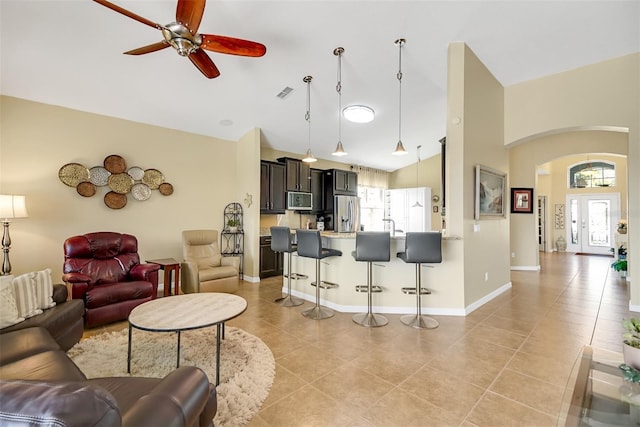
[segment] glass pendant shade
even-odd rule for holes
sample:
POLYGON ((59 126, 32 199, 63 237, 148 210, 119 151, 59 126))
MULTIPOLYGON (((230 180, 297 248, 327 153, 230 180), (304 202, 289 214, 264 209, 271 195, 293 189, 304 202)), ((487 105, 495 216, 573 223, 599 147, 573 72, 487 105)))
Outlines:
POLYGON ((402 141, 398 141, 395 151, 391 154, 398 156, 401 155, 405 155, 409 153, 405 150, 405 149, 402 143, 402 141))
POLYGON ((348 154, 349 153, 345 152, 341 141, 339 141, 334 152, 333 151, 332 155, 337 156, 344 156, 348 154))
POLYGON ((303 162, 310 163, 316 162, 317 160, 312 154, 310 149, 308 149, 305 156, 302 160, 303 162))

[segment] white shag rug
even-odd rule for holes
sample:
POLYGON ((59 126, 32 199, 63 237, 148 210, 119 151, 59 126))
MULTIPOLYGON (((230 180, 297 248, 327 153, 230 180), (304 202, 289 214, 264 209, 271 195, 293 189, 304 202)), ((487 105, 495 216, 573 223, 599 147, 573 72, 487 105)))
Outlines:
MULTIPOLYGON (((213 422, 218 427, 233 427, 246 425, 257 412, 266 398, 273 383, 275 374, 275 361, 272 353, 263 341, 241 329, 227 326, 221 346, 221 364, 220 383, 217 387, 218 410, 213 422)), ((67 354, 88 378, 120 376, 164 377, 176 368, 177 333, 149 332, 133 329, 131 365, 131 375, 127 374, 128 328, 118 332, 106 332, 83 340, 70 349, 67 354)), ((215 383, 215 368, 216 327, 181 332, 180 365, 194 365, 205 371, 211 383, 215 383)))

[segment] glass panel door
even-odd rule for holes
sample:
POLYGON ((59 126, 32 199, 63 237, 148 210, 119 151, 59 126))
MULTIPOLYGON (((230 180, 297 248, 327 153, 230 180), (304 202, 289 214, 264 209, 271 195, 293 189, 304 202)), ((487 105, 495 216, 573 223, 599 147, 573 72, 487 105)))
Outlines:
POLYGON ((611 254, 610 249, 613 245, 614 227, 618 220, 619 214, 619 194, 596 194, 592 195, 567 195, 567 204, 569 208, 569 216, 570 226, 567 238, 568 245, 567 250, 574 252, 592 254, 611 254))

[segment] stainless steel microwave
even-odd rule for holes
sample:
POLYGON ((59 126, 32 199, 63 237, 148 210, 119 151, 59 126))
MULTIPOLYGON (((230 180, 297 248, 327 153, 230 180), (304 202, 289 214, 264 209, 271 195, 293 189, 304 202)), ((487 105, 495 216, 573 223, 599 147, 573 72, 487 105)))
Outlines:
POLYGON ((312 210, 312 194, 304 192, 287 192, 287 210, 312 210))

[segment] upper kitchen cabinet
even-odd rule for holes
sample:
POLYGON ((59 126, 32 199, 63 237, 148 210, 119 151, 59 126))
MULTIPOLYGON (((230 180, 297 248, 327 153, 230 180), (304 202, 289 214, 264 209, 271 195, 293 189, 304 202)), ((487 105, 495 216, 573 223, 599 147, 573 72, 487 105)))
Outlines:
POLYGON ((311 168, 310 171, 310 187, 312 195, 312 210, 310 213, 316 214, 324 212, 324 197, 323 170, 311 168))
POLYGON ((261 161, 261 180, 260 203, 260 209, 261 213, 284 213, 286 207, 285 184, 285 165, 273 162, 261 161))
POLYGON ((311 192, 310 183, 310 167, 308 164, 297 159, 283 157, 278 159, 279 162, 284 163, 286 170, 286 182, 285 191, 311 192))
POLYGON ((357 196, 357 175, 355 172, 338 169, 333 169, 325 171, 325 191, 332 190, 333 195, 346 195, 357 196))

